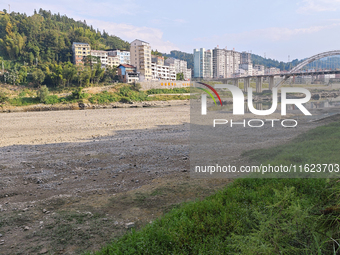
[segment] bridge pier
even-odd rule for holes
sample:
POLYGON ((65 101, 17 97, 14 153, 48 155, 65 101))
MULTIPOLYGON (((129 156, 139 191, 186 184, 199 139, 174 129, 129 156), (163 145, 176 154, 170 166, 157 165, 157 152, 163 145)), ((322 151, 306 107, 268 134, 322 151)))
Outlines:
POLYGON ((272 90, 274 86, 274 76, 269 76, 269 90, 272 90))
POLYGON ((239 79, 234 79, 233 84, 234 82, 234 86, 239 87, 239 79))
POLYGON ((263 78, 261 77, 256 77, 256 91, 257 93, 261 93, 262 91, 263 78))
POLYGON ((250 78, 245 78, 243 79, 244 81, 244 90, 243 88, 244 92, 246 92, 248 91, 248 87, 250 87, 250 78))

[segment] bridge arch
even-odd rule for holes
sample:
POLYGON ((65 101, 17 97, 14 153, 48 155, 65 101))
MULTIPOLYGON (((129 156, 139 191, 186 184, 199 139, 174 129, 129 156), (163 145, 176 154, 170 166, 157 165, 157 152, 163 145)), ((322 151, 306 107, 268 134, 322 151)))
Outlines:
POLYGON ((288 73, 293 73, 299 70, 303 67, 309 64, 310 63, 323 58, 326 57, 337 55, 340 55, 340 50, 333 50, 335 51, 330 51, 317 54, 308 58, 302 62, 300 63, 289 71, 288 73))
POLYGON ((290 76, 294 75, 294 73, 301 69, 303 67, 317 60, 327 57, 331 56, 340 55, 340 50, 332 50, 334 51, 330 51, 317 54, 310 57, 300 63, 289 71, 280 82, 275 85, 274 87, 280 87, 290 76))

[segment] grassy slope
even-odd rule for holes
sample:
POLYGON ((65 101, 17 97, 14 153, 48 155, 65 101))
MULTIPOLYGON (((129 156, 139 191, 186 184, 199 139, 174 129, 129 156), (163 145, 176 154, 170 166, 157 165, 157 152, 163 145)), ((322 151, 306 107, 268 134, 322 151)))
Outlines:
MULTIPOLYGON (((139 231, 134 231, 111 243, 95 254, 336 254, 339 248, 338 244, 340 241, 339 226, 340 207, 338 207, 340 185, 336 179, 276 179, 239 179, 223 190, 202 201, 186 204, 176 209, 139 231)), ((326 162, 340 163, 339 149, 340 127, 340 121, 326 126, 317 128, 302 135, 288 145, 259 151, 248 152, 247 157, 256 158, 260 163, 268 162, 280 164, 282 161, 286 164, 301 162, 311 163, 310 160, 326 162)))

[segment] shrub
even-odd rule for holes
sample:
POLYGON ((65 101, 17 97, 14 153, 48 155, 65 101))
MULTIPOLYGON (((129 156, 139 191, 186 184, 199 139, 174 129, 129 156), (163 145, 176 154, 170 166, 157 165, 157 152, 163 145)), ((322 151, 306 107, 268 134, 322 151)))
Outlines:
POLYGON ((90 94, 84 93, 82 92, 83 88, 84 87, 80 87, 78 88, 72 92, 72 98, 75 99, 84 99, 90 96, 88 95, 90 94))
MULTIPOLYGON (((147 96, 143 91, 137 92, 139 91, 131 90, 131 88, 127 86, 123 86, 125 87, 120 88, 120 90, 119 94, 124 98, 129 100, 130 101, 142 101, 146 100, 147 96)), ((122 101, 121 99, 122 103, 124 100, 122 101)))
POLYGON ((49 91, 47 87, 45 86, 47 85, 42 85, 44 86, 41 86, 37 93, 37 95, 40 100, 40 102, 45 103, 46 99, 49 95, 49 91))
POLYGON ((5 92, 0 92, 0 103, 3 103, 7 101, 8 99, 8 97, 7 97, 5 92))
POLYGON ((45 104, 54 104, 59 103, 59 99, 57 95, 51 95, 47 97, 46 96, 45 104))

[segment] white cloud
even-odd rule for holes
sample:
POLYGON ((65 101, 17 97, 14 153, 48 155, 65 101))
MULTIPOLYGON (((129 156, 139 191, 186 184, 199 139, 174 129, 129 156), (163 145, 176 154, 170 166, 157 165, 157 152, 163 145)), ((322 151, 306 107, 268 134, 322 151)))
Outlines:
POLYGON ((340 7, 340 0, 304 0, 298 4, 301 6, 297 9, 297 13, 309 13, 316 12, 333 11, 337 11, 340 7))
POLYGON ((212 40, 217 41, 226 40, 231 41, 235 44, 240 43, 247 41, 269 41, 273 42, 282 41, 286 41, 291 39, 297 36, 301 36, 309 34, 313 34, 323 30, 331 29, 340 26, 340 23, 333 23, 333 24, 322 26, 313 26, 305 28, 297 28, 293 29, 287 28, 272 27, 268 28, 242 32, 240 33, 229 34, 225 34, 221 36, 218 36, 199 38, 194 39, 197 41, 208 41, 212 40))
POLYGON ((161 52, 165 52, 168 53, 172 50, 177 50, 179 49, 176 45, 169 41, 163 40, 163 33, 160 29, 149 27, 142 26, 140 27, 134 26, 129 24, 108 22, 97 20, 87 20, 87 24, 90 24, 100 29, 101 30, 105 29, 108 33, 119 37, 124 40, 131 42, 135 39, 140 39, 144 41, 149 42, 152 48, 152 49, 156 49, 161 52))

